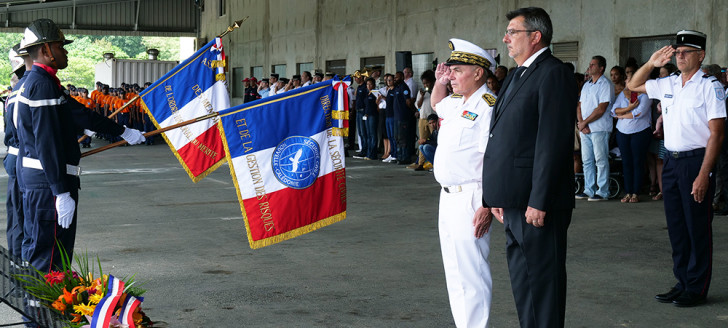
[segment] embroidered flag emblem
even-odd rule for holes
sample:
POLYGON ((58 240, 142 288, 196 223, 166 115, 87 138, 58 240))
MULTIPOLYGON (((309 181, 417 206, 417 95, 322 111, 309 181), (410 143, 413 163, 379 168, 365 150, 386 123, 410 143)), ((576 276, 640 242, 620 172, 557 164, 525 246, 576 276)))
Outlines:
POLYGON ((462 116, 463 117, 469 120, 474 121, 478 116, 478 114, 468 111, 463 111, 462 116))

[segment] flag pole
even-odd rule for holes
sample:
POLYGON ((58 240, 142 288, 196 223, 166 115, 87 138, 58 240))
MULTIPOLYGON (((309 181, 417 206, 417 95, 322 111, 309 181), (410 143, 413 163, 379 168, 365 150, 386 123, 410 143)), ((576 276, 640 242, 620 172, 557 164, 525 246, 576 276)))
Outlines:
MULTIPOLYGON (((209 119, 219 116, 219 113, 215 112, 203 116, 185 121, 156 130, 148 132, 143 134, 145 137, 149 137, 157 135, 170 130, 186 126, 195 123, 209 119)), ((85 157, 113 148, 126 144, 127 144, 127 140, 122 140, 117 142, 98 148, 82 153, 81 158, 85 157)))
POLYGON ((234 30, 235 29, 239 28, 241 24, 249 18, 249 16, 247 16, 241 20, 236 21, 225 30, 225 31, 218 35, 218 37, 222 38, 223 37, 234 30))
MULTIPOLYGON (((107 116, 107 118, 111 119, 112 118, 124 109, 128 107, 130 105, 140 97, 139 95, 138 95, 131 99, 121 107, 107 116)), ((84 135, 78 139, 78 143, 80 143, 89 137, 86 135, 84 135)))

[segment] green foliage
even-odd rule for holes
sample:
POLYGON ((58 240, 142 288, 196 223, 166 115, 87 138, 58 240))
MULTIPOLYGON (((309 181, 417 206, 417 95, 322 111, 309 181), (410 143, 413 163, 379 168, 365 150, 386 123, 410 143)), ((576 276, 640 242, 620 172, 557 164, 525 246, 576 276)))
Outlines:
POLYGON ((10 85, 10 81, 11 67, 7 56, 10 50, 15 44, 19 43, 22 38, 22 34, 18 33, 0 33, 0 56, 4 56, 4 60, 0 60, 0 90, 4 90, 10 85))
MULTIPOLYGON (((67 320, 66 325, 73 328, 80 327, 84 324, 85 319, 80 323, 72 323, 73 318, 74 305, 85 305, 95 307, 97 303, 90 303, 88 288, 97 288, 99 283, 104 295, 108 294, 108 288, 105 276, 101 266, 100 260, 97 256, 95 263, 90 260, 87 252, 74 254, 76 264, 75 268, 70 258, 64 247, 56 241, 61 259, 61 270, 48 273, 35 269, 36 275, 24 274, 14 275, 17 279, 25 283, 24 287, 27 292, 40 300, 43 305, 60 314, 67 320), (55 302, 63 302, 66 310, 60 310, 51 305, 55 302), (71 303, 66 303, 64 294, 71 295, 71 303), (95 272, 95 266, 98 266, 98 273, 95 272)), ((139 287, 134 275, 118 278, 125 283, 123 293, 137 297, 143 295, 146 291, 139 287)), ((122 306, 117 303, 117 307, 122 306)))
MULTIPOLYGON (((74 42, 64 47, 68 52, 69 64, 67 68, 58 72, 58 76, 63 85, 70 83, 80 87, 92 88, 95 82, 95 65, 103 61, 103 53, 112 52, 119 59, 147 59, 146 49, 155 48, 160 51, 159 60, 179 61, 179 38, 130 36, 65 35, 74 42)), ((23 34, 17 33, 0 33, 0 56, 7 56, 10 48, 21 40, 23 34)), ((0 61, 0 91, 10 85, 10 65, 7 59, 0 61)))
MULTIPOLYGON (((159 50, 158 60, 163 61, 180 61, 180 38, 156 37, 145 37, 143 41, 146 49, 154 48, 159 50)), ((144 59, 146 59, 146 54, 144 51, 144 59)))

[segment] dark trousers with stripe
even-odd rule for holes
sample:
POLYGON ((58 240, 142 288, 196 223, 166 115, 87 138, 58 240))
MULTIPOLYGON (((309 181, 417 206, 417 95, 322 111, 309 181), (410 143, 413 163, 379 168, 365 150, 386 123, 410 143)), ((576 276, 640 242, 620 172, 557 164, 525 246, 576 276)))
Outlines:
POLYGON ((27 259, 34 268, 43 272, 62 269, 60 250, 56 242, 62 246, 69 257, 69 261, 72 260, 77 223, 78 195, 78 190, 71 190, 71 196, 76 202, 73 220, 69 228, 65 229, 58 225, 55 204, 55 197, 50 188, 26 187, 23 193, 23 200, 25 219, 24 232, 29 241, 28 246, 24 245, 23 253, 28 255, 27 259))
POLYGON ((24 218, 22 210, 22 194, 19 187, 16 174, 16 155, 8 154, 4 160, 4 166, 8 175, 7 198, 6 202, 7 220, 7 237, 8 249, 11 254, 19 258, 23 258, 22 254, 23 230, 23 226, 24 218))
POLYGON ((708 190, 701 203, 696 202, 691 194, 693 184, 702 166, 704 150, 687 157, 673 158, 669 152, 664 164, 662 180, 663 188, 664 206, 669 236, 672 247, 673 269, 674 275, 678 282, 674 287, 701 295, 706 297, 710 285, 712 269, 712 227, 713 213, 711 201, 715 190, 715 177, 711 174, 708 190))

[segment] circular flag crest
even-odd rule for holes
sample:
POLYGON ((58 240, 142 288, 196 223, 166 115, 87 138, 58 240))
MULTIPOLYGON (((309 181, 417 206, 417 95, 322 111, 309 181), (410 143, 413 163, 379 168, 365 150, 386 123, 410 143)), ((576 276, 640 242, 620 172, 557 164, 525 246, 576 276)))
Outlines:
POLYGON ((288 187, 296 189, 304 189, 312 185, 318 176, 320 168, 320 148, 317 142, 313 138, 298 136, 295 136, 284 139, 275 149, 272 156, 272 163, 274 175, 280 182, 288 187))

